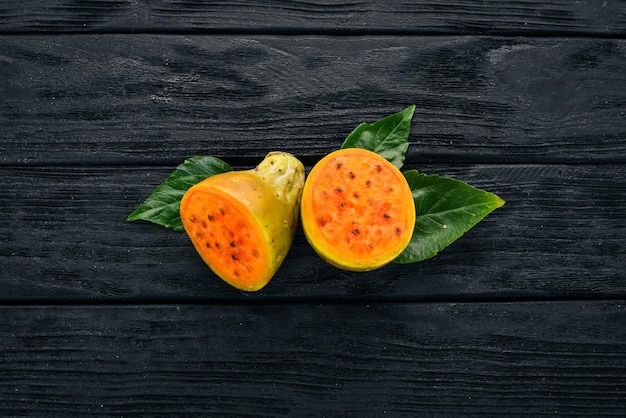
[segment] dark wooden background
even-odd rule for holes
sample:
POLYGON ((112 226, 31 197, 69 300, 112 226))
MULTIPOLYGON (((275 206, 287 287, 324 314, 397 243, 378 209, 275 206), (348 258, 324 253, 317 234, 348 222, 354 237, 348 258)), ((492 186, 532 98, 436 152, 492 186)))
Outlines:
POLYGON ((0 9, 0 413, 5 416, 461 416, 626 416, 626 5, 625 1, 329 1, 89 0, 3 0, 0 9), (325 264, 307 244, 300 229, 291 252, 272 282, 259 293, 244 294, 223 283, 202 263, 185 235, 142 222, 126 223, 126 217, 185 157, 214 154, 241 170, 255 166, 269 150, 294 152, 308 166, 336 148, 356 125, 399 111, 411 104, 417 104, 405 168, 454 177, 502 196, 507 203, 432 260, 412 265, 391 265, 371 273, 347 273, 325 264))

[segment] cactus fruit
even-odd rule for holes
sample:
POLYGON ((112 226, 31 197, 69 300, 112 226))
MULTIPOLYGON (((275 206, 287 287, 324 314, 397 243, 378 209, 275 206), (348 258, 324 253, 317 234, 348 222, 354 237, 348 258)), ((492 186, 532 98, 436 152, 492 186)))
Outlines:
POLYGON ((366 271, 376 269, 390 262, 402 252, 411 239, 415 222, 415 208, 410 187, 401 172, 393 165, 376 153, 361 148, 346 148, 328 154, 315 165, 306 180, 302 196, 301 217, 305 236, 317 253, 330 264, 343 269, 355 271, 366 271))
POLYGON ((244 171, 233 171, 214 175, 191 187, 181 199, 180 213, 184 227, 198 253, 215 274, 234 287, 246 291, 257 291, 267 284, 283 262, 292 243, 297 226, 302 189, 304 184, 304 168, 301 162, 290 154, 281 152, 271 152, 255 169, 244 171))

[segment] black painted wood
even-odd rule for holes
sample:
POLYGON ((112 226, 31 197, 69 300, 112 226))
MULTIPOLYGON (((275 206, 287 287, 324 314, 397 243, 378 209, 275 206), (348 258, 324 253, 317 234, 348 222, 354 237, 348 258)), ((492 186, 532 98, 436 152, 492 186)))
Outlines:
POLYGON ((16 168, 0 170, 0 248, 0 276, 1 300, 14 302, 26 299, 48 300, 203 300, 228 299, 241 300, 291 298, 323 301, 338 298, 370 298, 378 300, 428 300, 537 298, 580 297, 626 297, 623 273, 626 269, 626 247, 622 245, 626 228, 626 170, 624 165, 583 166, 525 165, 416 166, 420 171, 457 178, 500 195, 507 203, 432 260, 412 265, 391 265, 371 273, 348 273, 330 266, 315 254, 299 229, 293 249, 270 285, 256 295, 244 295, 222 282, 203 263, 184 234, 143 222, 126 223, 126 217, 173 169, 160 167, 16 168))
POLYGON ((453 416, 623 416, 626 412, 626 300, 601 303, 426 304, 210 306, 34 307, 0 308, 0 410, 7 415, 38 414, 48 416, 71 414, 115 416, 453 416))
POLYGON ((332 2, 319 0, 307 1, 272 0, 260 2, 237 1, 219 2, 204 0, 93 0, 87 1, 49 0, 4 0, 0 9, 0 31, 7 33, 118 32, 122 31, 137 32, 153 31, 166 32, 322 32, 333 34, 350 34, 368 32, 454 34, 500 34, 543 35, 547 34, 613 36, 626 34, 626 14, 623 0, 583 1, 554 0, 543 2, 528 0, 503 1, 499 0, 478 1, 424 0, 408 2, 377 0, 332 2))
POLYGON ((626 198, 626 9, 624 1, 436 1, 398 2, 122 0, 4 0, 0 10, 0 416, 516 416, 626 416, 625 254, 626 198), (398 111, 411 103, 417 104, 406 167, 458 178, 501 195, 508 203, 432 260, 409 266, 392 265, 367 274, 342 272, 320 261, 299 231, 288 259, 270 285, 257 294, 244 294, 225 285, 208 271, 184 236, 146 223, 126 223, 125 218, 181 160, 194 154, 220 156, 239 168, 250 168, 272 149, 292 151, 309 166, 338 145, 355 125, 398 111))
POLYGON ((338 147, 346 136, 359 122, 375 120, 416 103, 409 158, 421 162, 623 163, 626 158, 626 119, 623 108, 626 101, 626 44, 623 40, 465 37, 352 37, 118 36, 0 37, 0 97, 0 124, 4 129, 0 155, 1 164, 131 164, 153 162, 176 164, 191 155, 237 156, 258 158, 275 149, 287 150, 310 162, 338 147))

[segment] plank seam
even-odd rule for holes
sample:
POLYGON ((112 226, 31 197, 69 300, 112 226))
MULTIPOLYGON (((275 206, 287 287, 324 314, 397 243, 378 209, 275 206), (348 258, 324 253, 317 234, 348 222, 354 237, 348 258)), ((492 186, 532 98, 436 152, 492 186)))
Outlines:
POLYGON ((53 32, 42 30, 0 30, 0 36, 37 36, 98 35, 128 35, 217 36, 284 36, 288 37, 309 36, 357 37, 370 36, 427 37, 447 37, 470 36, 480 37, 527 38, 585 38, 615 40, 621 40, 626 39, 626 31, 612 32, 538 30, 505 30, 453 31, 390 29, 307 29, 299 28, 295 29, 287 28, 251 29, 231 28, 209 29, 169 29, 165 28, 149 30, 117 29, 113 28, 105 29, 101 28, 92 30, 57 30, 53 32))
POLYGON ((546 297, 539 296, 507 297, 437 297, 420 298, 412 297, 369 298, 331 297, 320 298, 306 297, 276 297, 245 299, 220 299, 186 298, 179 299, 165 298, 125 299, 101 299, 85 300, 81 299, 55 300, 38 299, 22 300, 0 300, 0 308, 13 308, 20 307, 24 308, 67 307, 107 307, 117 306, 121 307, 136 306, 150 307, 159 306, 254 306, 277 305, 396 305, 411 304, 415 305, 484 304, 513 304, 562 303, 597 303, 626 302, 626 295, 613 295, 583 296, 579 295, 546 297))
MULTIPOLYGON (((173 169, 184 160, 158 160, 144 161, 123 161, 119 162, 109 161, 79 162, 48 162, 16 164, 12 163, 4 164, 0 162, 0 168, 8 170, 30 168, 34 169, 77 168, 136 168, 173 169)), ((549 166, 580 167, 601 167, 626 165, 626 160, 618 159, 616 160, 576 161, 547 160, 543 161, 509 161, 461 160, 417 161, 413 164, 426 164, 430 166, 447 166, 454 165, 458 167, 497 166, 509 166, 513 167, 530 166, 542 167, 549 166)), ((234 156, 212 155, 214 157, 222 159, 234 167, 256 166, 263 157, 260 153, 258 157, 240 157, 234 156)), ((295 155, 306 166, 311 166, 324 156, 316 157, 302 157, 295 155)))

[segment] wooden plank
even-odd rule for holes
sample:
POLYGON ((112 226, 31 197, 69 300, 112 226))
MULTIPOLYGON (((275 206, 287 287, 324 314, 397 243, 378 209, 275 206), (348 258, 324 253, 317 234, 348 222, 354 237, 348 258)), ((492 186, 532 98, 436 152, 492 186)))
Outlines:
POLYGON ((236 306, 0 307, 0 409, 4 415, 70 416, 78 414, 120 416, 161 416, 207 414, 215 416, 536 416, 624 416, 626 412, 626 301, 502 304, 280 305, 236 306))
POLYGON ((132 1, 128 0, 92 0, 88 2, 70 2, 62 0, 4 0, 0 9, 0 31, 7 33, 42 32, 190 31, 255 32, 291 32, 365 33, 375 31, 388 31, 406 33, 449 33, 480 34, 491 33, 579 35, 583 34, 608 35, 625 35, 626 17, 622 2, 615 0, 599 2, 573 2, 565 0, 538 1, 534 0, 496 1, 445 0, 441 1, 428 0, 405 2, 374 0, 355 2, 332 2, 316 0, 306 2, 277 0, 259 2, 237 1, 222 2, 189 0, 132 1))
POLYGON ((410 158, 420 162, 548 162, 553 163, 626 162, 624 103, 626 99, 626 41, 590 39, 525 39, 458 37, 323 37, 125 36, 82 36, 26 37, 0 36, 0 124, 3 128, 3 140, 0 144, 0 164, 124 164, 154 162, 171 164, 192 155, 259 157, 276 148, 291 151, 310 162, 336 148, 358 123, 377 119, 396 112, 413 103, 418 104, 411 135, 410 158))
POLYGON ((89 167, 5 168, 0 171, 0 301, 15 303, 26 300, 53 301, 73 300, 136 301, 277 300, 287 298, 318 300, 353 298, 380 300, 443 300, 533 298, 626 297, 623 273, 626 269, 626 250, 623 233, 626 228, 626 165, 579 166, 536 165, 438 166, 413 166, 423 172, 453 177, 501 195, 508 203, 434 258, 414 265, 391 265, 370 273, 343 272, 325 263, 315 254, 299 229, 292 250, 272 282, 258 294, 243 294, 222 282, 201 261, 185 235, 145 222, 126 223, 126 217, 171 171, 174 167, 89 167))

